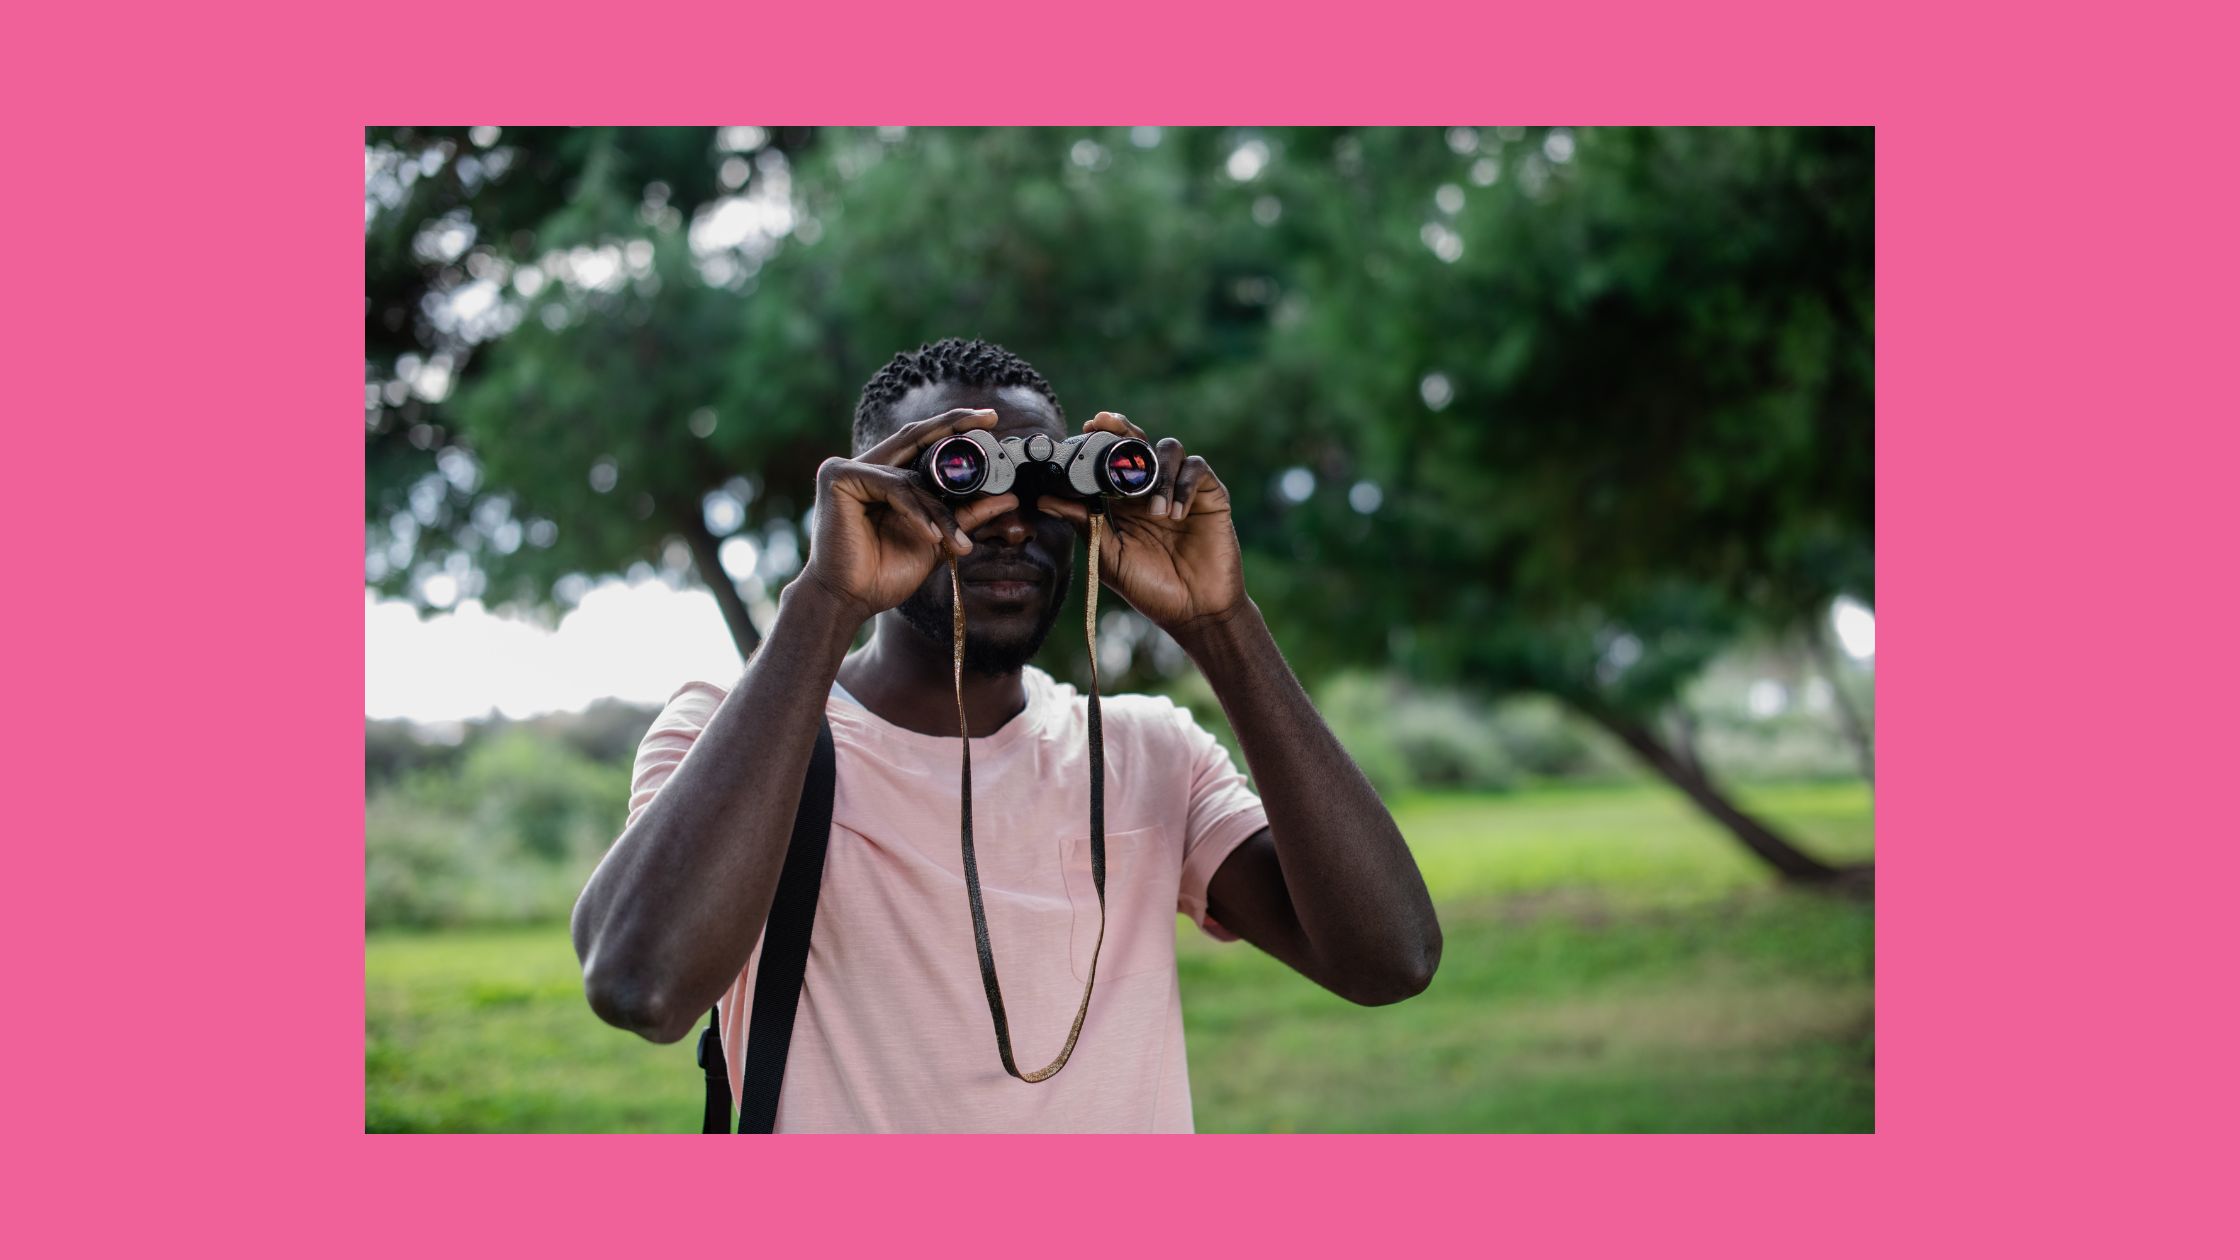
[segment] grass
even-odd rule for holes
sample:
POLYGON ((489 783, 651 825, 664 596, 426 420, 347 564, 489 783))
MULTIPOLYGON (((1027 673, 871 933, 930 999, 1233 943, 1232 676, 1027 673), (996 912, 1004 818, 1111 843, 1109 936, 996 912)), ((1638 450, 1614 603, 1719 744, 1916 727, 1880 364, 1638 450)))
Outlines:
MULTIPOLYGON (((1180 961, 1196 1120, 1200 1131, 1867 1131, 1873 1128, 1873 927, 1871 906, 1773 887, 1753 861, 1668 791, 1631 786, 1539 789, 1507 796, 1426 796, 1394 806, 1439 907, 1446 943, 1441 972, 1428 992, 1399 1006, 1364 1010, 1333 997, 1247 945, 1217 945, 1182 923, 1180 961)), ((601 1025, 586 1007, 564 925, 536 928, 369 936, 367 948, 367 1129, 381 1131, 692 1131, 702 1090, 690 1044, 655 1046, 601 1025)), ((1873 854, 1871 797, 1861 784, 1760 788, 1746 799, 1826 859, 1861 860, 1873 854)))

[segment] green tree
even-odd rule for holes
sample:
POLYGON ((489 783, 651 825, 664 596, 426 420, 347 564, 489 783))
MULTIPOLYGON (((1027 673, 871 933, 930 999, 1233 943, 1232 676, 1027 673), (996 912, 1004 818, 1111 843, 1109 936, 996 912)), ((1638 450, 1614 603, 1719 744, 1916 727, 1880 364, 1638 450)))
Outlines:
POLYGON ((1679 696, 1708 659, 1743 636, 1798 633, 1843 592, 1872 604, 1872 134, 1864 131, 1460 129, 796 131, 732 128, 649 132, 377 131, 368 136, 368 576, 386 590, 426 597, 437 574, 456 592, 549 607, 584 576, 656 568, 714 589, 742 653, 755 644, 754 608, 795 567, 814 464, 841 448, 859 383, 894 349, 950 334, 985 335, 1026 352, 1081 414, 1110 406, 1209 455, 1232 487, 1257 597, 1280 617, 1287 648, 1309 676, 1384 664, 1481 694, 1544 692, 1600 724, 1786 876, 1818 880, 1835 874, 1734 804, 1692 750, 1679 696), (754 541, 761 561, 737 583, 721 561, 729 534, 754 541))
POLYGON ((1271 592, 1295 612, 1298 630, 1336 661, 1387 652, 1406 671, 1487 691, 1544 691, 1602 726, 1786 877, 1817 881, 1837 874, 1735 804, 1694 752, 1678 702, 1684 685, 1741 635, 1809 631, 1840 593, 1872 602, 1872 134, 1864 131, 1454 131, 1428 153, 1416 135, 1352 135, 1289 166, 1285 178, 1317 213, 1306 255, 1323 260, 1243 390, 1275 399, 1317 490, 1295 502, 1262 493, 1255 536, 1286 541, 1292 557, 1271 592))
POLYGON ((430 577, 445 576, 451 592, 540 609, 564 602, 571 579, 657 565, 677 575, 694 570, 713 592, 744 652, 756 637, 740 590, 724 577, 704 500, 711 492, 743 501, 756 486, 737 469, 778 471, 816 462, 789 449, 788 432, 812 424, 768 389, 734 408, 736 383, 752 378, 758 349, 781 354, 739 298, 754 260, 774 249, 785 224, 758 216, 789 203, 787 156, 813 141, 807 129, 712 128, 611 129, 383 128, 367 132, 367 396, 368 584, 426 602, 430 577), (746 223, 711 225, 705 212, 718 201, 742 204, 746 223), (718 229, 723 244, 696 251, 686 238, 718 229))

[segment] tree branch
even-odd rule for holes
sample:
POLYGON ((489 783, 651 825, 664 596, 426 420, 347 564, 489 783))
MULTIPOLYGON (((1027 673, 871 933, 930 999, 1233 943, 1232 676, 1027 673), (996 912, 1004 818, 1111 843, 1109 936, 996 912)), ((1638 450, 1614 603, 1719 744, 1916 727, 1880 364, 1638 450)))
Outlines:
POLYGON ((1666 744, 1650 726, 1596 701, 1568 695, 1560 697, 1570 706, 1614 735, 1645 763, 1686 795, 1693 803, 1742 843, 1749 851, 1788 880, 1801 883, 1833 882, 1845 873, 1805 853, 1766 824, 1734 803, 1685 755, 1666 744))
POLYGON ((747 607, 735 584, 720 563, 720 543, 697 515, 689 512, 671 512, 671 519, 685 537, 693 558, 695 571, 715 596, 729 631, 744 661, 759 645, 761 636, 752 623, 747 607))

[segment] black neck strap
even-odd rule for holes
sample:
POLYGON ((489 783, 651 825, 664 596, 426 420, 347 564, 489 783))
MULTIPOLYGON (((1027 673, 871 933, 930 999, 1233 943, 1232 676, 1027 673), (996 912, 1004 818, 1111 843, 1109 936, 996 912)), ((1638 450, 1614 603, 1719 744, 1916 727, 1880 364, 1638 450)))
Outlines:
POLYGON ((1090 769, 1090 849, 1093 881, 1099 905, 1099 931, 1087 982, 1065 1043, 1053 1062, 1035 1071, 1022 1071, 1015 1062, 1008 1022, 995 966, 975 856, 972 822, 970 739, 961 690, 966 630, 961 585, 954 556, 948 561, 952 584, 953 674, 963 750, 961 764, 961 848, 979 965, 1001 1061, 1007 1073, 1026 1083, 1038 1083, 1054 1076, 1065 1066, 1079 1039, 1095 983, 1096 967, 1106 929, 1103 763, 1100 696, 1096 656, 1096 630, 1103 507, 1100 499, 1090 499, 1086 628, 1089 650, 1091 683, 1088 704, 1088 734, 1090 769))

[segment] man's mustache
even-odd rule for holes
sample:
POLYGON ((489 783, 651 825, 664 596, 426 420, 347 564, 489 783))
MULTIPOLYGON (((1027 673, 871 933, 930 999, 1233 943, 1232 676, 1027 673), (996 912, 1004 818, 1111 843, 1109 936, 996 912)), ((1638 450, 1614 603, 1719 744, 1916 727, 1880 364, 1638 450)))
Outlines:
POLYGON ((978 564, 960 563, 959 573, 961 580, 969 582, 1025 581, 1048 585, 1055 579, 1055 566, 1046 561, 1023 555, 1014 555, 986 561, 978 564))

